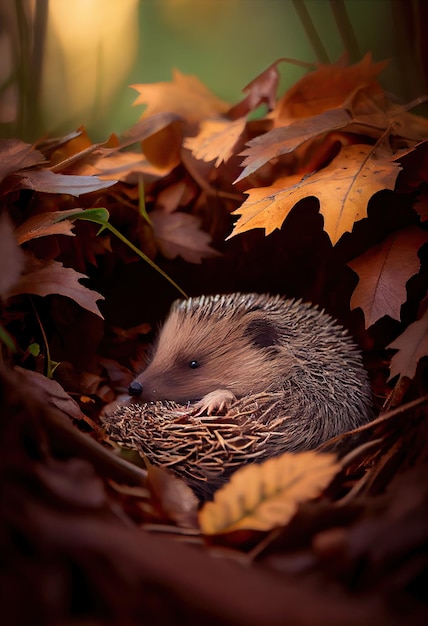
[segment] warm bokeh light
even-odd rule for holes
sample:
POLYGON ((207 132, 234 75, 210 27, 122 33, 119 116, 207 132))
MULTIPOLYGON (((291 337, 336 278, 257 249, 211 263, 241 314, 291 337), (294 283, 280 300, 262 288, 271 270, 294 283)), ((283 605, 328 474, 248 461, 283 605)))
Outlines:
POLYGON ((42 106, 47 124, 52 128, 63 124, 65 115, 94 120, 105 112, 113 95, 123 84, 135 60, 138 40, 138 0, 75 0, 68 2, 61 0, 50 0, 44 68, 42 83, 42 106))

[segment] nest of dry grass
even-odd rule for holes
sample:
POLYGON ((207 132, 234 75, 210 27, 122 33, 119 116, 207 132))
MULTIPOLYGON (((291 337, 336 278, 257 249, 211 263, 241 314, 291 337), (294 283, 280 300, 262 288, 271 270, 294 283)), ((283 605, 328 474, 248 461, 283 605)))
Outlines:
POLYGON ((168 400, 143 404, 135 403, 121 406, 112 414, 104 417, 103 424, 110 437, 127 448, 134 449, 147 458, 152 464, 166 467, 186 482, 202 500, 207 498, 239 467, 251 462, 259 462, 289 449, 286 424, 288 418, 282 410, 278 410, 282 397, 281 393, 268 392, 244 397, 234 403, 226 415, 217 416, 195 415, 193 406, 184 406, 168 400))

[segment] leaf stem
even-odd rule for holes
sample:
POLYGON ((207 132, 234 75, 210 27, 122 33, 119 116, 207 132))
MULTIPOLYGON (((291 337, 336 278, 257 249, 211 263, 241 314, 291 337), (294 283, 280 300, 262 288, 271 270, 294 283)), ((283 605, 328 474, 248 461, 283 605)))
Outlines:
POLYGON ((139 249, 123 235, 113 226, 108 222, 101 229, 99 232, 100 234, 105 228, 111 232, 119 239, 124 243, 146 262, 165 278, 172 285, 173 285, 187 300, 188 296, 180 286, 153 261, 139 249))

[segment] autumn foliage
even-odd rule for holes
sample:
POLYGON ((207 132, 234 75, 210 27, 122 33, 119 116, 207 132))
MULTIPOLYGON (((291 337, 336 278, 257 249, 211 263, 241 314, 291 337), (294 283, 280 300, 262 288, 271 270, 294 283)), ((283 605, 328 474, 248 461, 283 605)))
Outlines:
POLYGON ((112 134, 104 143, 93 144, 83 127, 65 137, 43 138, 34 146, 16 139, 0 140, 0 334, 2 355, 0 464, 4 491, 1 538, 12 573, 6 610, 9 624, 37 623, 68 623, 66 619, 116 619, 116 623, 261 624, 398 623, 407 610, 416 625, 427 617, 422 582, 428 571, 425 555, 427 502, 426 383, 428 348, 427 250, 428 121, 394 99, 381 88, 377 78, 385 66, 366 56, 356 65, 339 64, 315 67, 279 98, 278 93, 280 58, 244 88, 244 99, 233 105, 218 98, 196 78, 175 71, 171 82, 133 85, 138 94, 135 105, 145 105, 140 121, 120 138, 112 134), (235 291, 279 292, 319 303, 349 327, 364 351, 374 393, 374 422, 312 452, 289 454, 238 470, 212 500, 200 507, 189 486, 163 468, 125 460, 100 426, 100 411, 126 389, 135 371, 141 368, 155 327, 174 298, 189 294, 235 291), (58 582, 51 598, 45 595, 53 575, 58 582), (22 605, 20 584, 30 602, 22 605), (31 572, 35 560, 42 574, 31 572))

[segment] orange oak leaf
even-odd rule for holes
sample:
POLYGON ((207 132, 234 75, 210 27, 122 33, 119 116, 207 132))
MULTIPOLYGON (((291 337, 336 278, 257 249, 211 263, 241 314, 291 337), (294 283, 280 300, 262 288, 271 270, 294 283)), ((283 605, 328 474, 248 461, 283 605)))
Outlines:
POLYGON ((285 126, 274 129, 249 141, 245 150, 239 154, 246 157, 242 163, 245 168, 235 182, 242 180, 260 168, 273 158, 292 152, 308 141, 320 135, 343 128, 350 123, 352 118, 346 110, 339 108, 326 111, 318 115, 293 122, 285 126))
POLYGON ((55 294, 68 297, 75 301, 78 305, 102 318, 103 317, 96 303, 97 300, 104 300, 103 296, 96 292, 91 290, 79 283, 79 279, 87 279, 86 275, 75 271, 74 269, 68 267, 64 267, 62 263, 52 260, 42 262, 33 257, 28 255, 30 261, 27 273, 23 274, 19 280, 8 293, 9 297, 14 295, 29 294, 43 296, 55 294))
POLYGON ((410 226, 391 235, 381 243, 371 248, 348 264, 359 275, 359 282, 351 298, 351 309, 361 307, 365 316, 366 327, 370 326, 383 316, 388 315, 394 319, 400 319, 400 310, 407 297, 406 290, 406 283, 419 270, 420 260, 417 253, 419 249, 428 239, 428 234, 415 226, 410 226))
POLYGON ((369 145, 356 144, 344 147, 328 166, 310 175, 296 175, 279 178, 272 186, 247 190, 248 198, 233 214, 241 215, 230 237, 254 228, 264 228, 267 236, 277 228, 279 229, 291 210, 300 200, 312 196, 318 198, 320 205, 320 211, 324 218, 324 228, 334 245, 345 232, 350 232, 355 222, 367 217, 367 204, 373 194, 382 189, 393 189, 400 169, 399 165, 388 158, 377 158, 375 148, 369 145))
POLYGON ((422 317, 418 320, 410 324, 402 334, 390 344, 387 347, 391 349, 395 349, 399 351, 392 357, 390 365, 390 380, 396 376, 405 376, 411 379, 415 376, 417 365, 421 358, 428 356, 428 309, 426 309, 422 317))
POLYGON ((374 81, 377 76, 387 65, 388 61, 372 63, 371 54, 366 54, 360 62, 350 66, 344 66, 343 62, 329 65, 322 65, 316 70, 307 74, 290 88, 278 102, 274 113, 279 123, 292 118, 313 116, 329 109, 341 106, 350 94, 361 86, 369 84, 374 81))
POLYGON ((201 122, 200 129, 197 136, 185 139, 184 147, 190 149, 195 158, 208 162, 215 160, 215 166, 218 167, 222 162, 226 162, 233 154, 233 150, 245 128, 247 118, 243 117, 232 121, 224 118, 210 119, 201 122))
POLYGON ((160 210, 152 210, 150 215, 156 240, 163 255, 167 258, 172 259, 179 255, 187 261, 193 263, 201 263, 202 259, 210 257, 219 256, 220 253, 209 246, 211 239, 210 235, 204 231, 200 229, 200 221, 197 217, 181 212, 170 213, 160 210))
POLYGON ((195 76, 182 74, 179 70, 173 70, 173 80, 169 82, 162 82, 130 85, 140 94, 135 101, 134 105, 143 104, 147 105, 142 117, 147 117, 156 113, 173 112, 179 115, 191 124, 209 117, 224 113, 228 110, 230 105, 217 97, 195 76))

